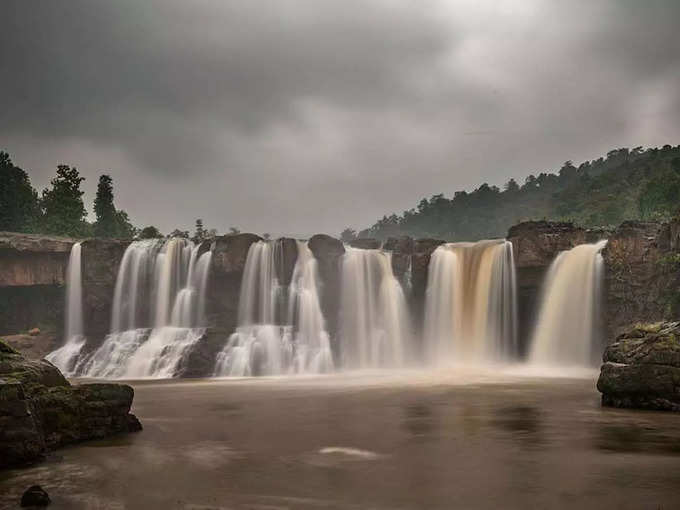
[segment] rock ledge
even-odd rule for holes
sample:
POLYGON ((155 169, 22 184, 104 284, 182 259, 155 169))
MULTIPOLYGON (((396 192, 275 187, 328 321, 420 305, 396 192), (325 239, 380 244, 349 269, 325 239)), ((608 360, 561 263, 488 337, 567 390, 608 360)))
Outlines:
POLYGON ((596 386, 602 394, 602 405, 616 407, 680 411, 680 322, 661 322, 653 324, 637 324, 617 338, 616 342, 607 347, 603 357, 604 363, 596 386))
POLYGON ((101 438, 114 434, 141 430, 141 425, 135 416, 129 413, 134 393, 130 386, 118 384, 87 384, 72 386, 52 364, 45 360, 29 360, 0 340, 0 468, 5 468, 30 464, 43 459, 49 450, 68 444, 90 439, 101 438))

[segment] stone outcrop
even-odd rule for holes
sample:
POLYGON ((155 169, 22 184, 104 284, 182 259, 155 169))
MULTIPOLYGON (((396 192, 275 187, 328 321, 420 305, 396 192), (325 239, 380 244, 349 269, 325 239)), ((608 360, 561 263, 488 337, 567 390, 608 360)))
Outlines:
POLYGON ((221 236, 203 244, 212 246, 212 258, 206 302, 206 312, 209 324, 232 331, 236 328, 238 316, 238 306, 241 281, 249 249, 252 244, 263 239, 257 235, 245 233, 221 236))
POLYGON ((55 334, 60 334, 64 304, 63 288, 70 251, 75 240, 67 238, 5 232, 0 232, 0 334, 15 334, 24 332, 36 326, 49 330, 55 334))
POLYGON ((411 237, 401 237, 397 238, 388 238, 383 245, 383 249, 392 252, 392 265, 394 275, 403 283, 406 283, 404 278, 411 265, 411 259, 414 252, 415 243, 411 237))
POLYGON ((2 261, 2 271, 0 271, 0 287, 21 286, 19 287, 42 285, 63 285, 71 247, 76 241, 72 239, 39 235, 0 232, 0 261, 2 261))
POLYGON ((518 311, 518 329, 520 354, 526 353, 538 306, 538 302, 541 290, 548 268, 559 253, 584 243, 593 242, 606 237, 606 232, 587 230, 568 222, 528 221, 514 226, 509 229, 507 239, 512 243, 517 275, 518 311))
POLYGON ((27 359, 0 340, 0 468, 24 465, 43 459, 48 451, 64 445, 90 439, 101 438, 114 434, 141 430, 141 425, 135 416, 129 413, 134 393, 130 386, 115 384, 87 384, 72 386, 54 366, 45 360, 36 361, 27 359))
POLYGON ((194 378, 209 377, 213 375, 218 354, 226 344, 230 336, 235 331, 222 328, 216 328, 212 327, 206 329, 204 333, 198 341, 191 347, 189 351, 179 363, 175 377, 190 378, 194 378))
POLYGON ((661 322, 654 324, 638 324, 619 336, 614 343, 608 346, 603 357, 604 363, 596 386, 602 394, 602 403, 606 406, 680 411, 680 322, 661 322))
POLYGON ((97 345, 110 332, 111 315, 116 278, 123 255, 130 241, 126 241, 107 239, 87 239, 81 243, 82 248, 81 257, 83 293, 83 312, 85 336, 97 345))
POLYGON ((344 244, 339 240, 324 234, 318 234, 311 237, 307 243, 317 262, 321 286, 320 293, 320 304, 327 323, 327 328, 332 338, 336 336, 338 329, 337 319, 340 302, 340 276, 342 257, 345 252, 344 244))
POLYGON ((609 235, 609 241, 603 252, 606 269, 605 275, 606 319, 608 336, 613 338, 626 329, 629 324, 636 322, 653 322, 680 315, 680 247, 677 240, 679 230, 676 222, 666 224, 629 221, 623 223, 609 235))
POLYGON ((382 244, 381 240, 370 238, 359 238, 351 240, 348 244, 354 248, 367 249, 377 249, 381 248, 382 244))

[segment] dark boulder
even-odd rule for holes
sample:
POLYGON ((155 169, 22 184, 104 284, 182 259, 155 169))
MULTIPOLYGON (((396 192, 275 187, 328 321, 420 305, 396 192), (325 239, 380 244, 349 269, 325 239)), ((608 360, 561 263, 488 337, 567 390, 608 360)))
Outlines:
POLYGON ((99 344, 110 330, 112 306, 116 279, 121 261, 130 241, 94 238, 81 241, 81 260, 83 295, 83 312, 85 335, 89 342, 99 344))
POLYGON ((212 256, 207 294, 206 310, 209 325, 217 326, 232 331, 237 327, 238 306, 241 282, 249 249, 253 243, 263 239, 255 234, 244 233, 219 236, 211 241, 212 256))
POLYGON ((654 324, 638 324, 617 338, 616 342, 606 348, 603 358, 604 362, 596 387, 602 394, 603 406, 680 411, 680 322, 662 322, 654 324))
POLYGON ((324 234, 318 234, 311 237, 308 242, 308 246, 317 261, 321 286, 320 291, 320 302, 322 310, 327 322, 327 327, 331 337, 335 339, 338 329, 337 319, 340 303, 340 275, 342 260, 345 250, 343 243, 337 239, 324 234))
POLYGON ((214 374, 215 366, 218 354, 226 344, 232 331, 228 331, 221 328, 207 328, 203 334, 190 349, 180 362, 175 377, 190 378, 210 377, 214 374))
POLYGON ((134 394, 131 386, 116 384, 87 384, 72 386, 54 366, 45 360, 29 360, 0 340, 0 468, 29 464, 42 459, 48 450, 67 444, 94 438, 101 438, 114 434, 140 430, 141 426, 137 418, 129 413, 134 394))
POLYGON ((392 253, 392 267, 394 275, 404 284, 406 283, 404 278, 411 265, 411 260, 414 250, 415 243, 411 237, 401 237, 397 238, 391 237, 383 245, 383 249, 392 253))
POLYGON ((51 501, 48 494, 40 485, 35 485, 28 488, 23 494, 21 500, 21 507, 41 507, 48 506, 51 501))

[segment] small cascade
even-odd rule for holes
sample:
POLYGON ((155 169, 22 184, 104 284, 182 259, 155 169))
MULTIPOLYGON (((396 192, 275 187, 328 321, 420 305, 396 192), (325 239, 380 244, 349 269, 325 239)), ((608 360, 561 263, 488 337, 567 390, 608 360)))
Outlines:
POLYGON ((601 252, 608 241, 603 240, 593 244, 584 244, 559 254, 550 267, 544 285, 540 309, 536 326, 531 343, 530 363, 540 365, 581 366, 591 366, 601 355, 601 330, 598 313, 601 301, 601 292, 604 273, 604 264, 601 252))
POLYGON ((119 270, 114 293, 111 332, 99 348, 77 362, 76 373, 91 377, 171 377, 176 373, 183 358, 205 332, 205 298, 212 255, 209 250, 199 255, 200 246, 183 239, 174 238, 166 240, 145 240, 131 243, 124 254, 119 270))
POLYGON ((347 247, 342 263, 340 319, 340 348, 344 367, 355 368, 369 368, 402 366, 410 357, 410 323, 403 289, 393 273, 391 262, 391 253, 376 249, 363 249, 347 247))
POLYGON ((82 284, 81 243, 75 243, 71 248, 66 277, 66 307, 64 336, 65 342, 61 347, 50 353, 45 357, 67 375, 73 375, 81 350, 85 343, 83 319, 82 284))
POLYGON ((491 240, 472 243, 450 243, 439 246, 431 256, 426 294, 424 336, 427 362, 435 364, 453 361, 470 361, 477 362, 511 360, 517 353, 516 340, 516 282, 512 243, 502 240, 491 240))
POLYGON ((305 242, 297 242, 297 257, 290 285, 286 287, 281 285, 283 268, 281 244, 279 240, 274 242, 260 241, 252 244, 249 250, 242 280, 237 330, 230 337, 223 350, 218 355, 215 368, 215 376, 241 376, 328 372, 334 368, 329 339, 319 302, 317 265, 316 261, 305 242))

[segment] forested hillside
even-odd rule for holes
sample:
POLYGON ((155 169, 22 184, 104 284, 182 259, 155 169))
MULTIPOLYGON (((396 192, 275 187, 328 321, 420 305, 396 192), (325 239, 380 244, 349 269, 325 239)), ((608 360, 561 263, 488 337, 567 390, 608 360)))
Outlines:
MULTIPOLYGON (((680 146, 665 145, 661 148, 623 148, 610 151, 605 158, 585 162, 576 167, 569 160, 556 172, 528 176, 521 187, 513 178, 506 183, 503 190, 485 183, 472 192, 458 191, 450 199, 439 193, 420 201, 416 208, 384 217, 369 228, 360 232, 357 236, 384 239, 392 236, 433 237, 451 240, 474 240, 504 236, 511 225, 527 220, 568 220, 585 227, 615 225, 627 219, 665 219, 675 214, 680 206, 680 146)), ((350 228, 341 233, 346 240, 356 235, 350 228)))

